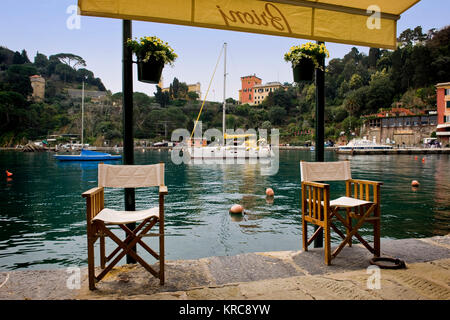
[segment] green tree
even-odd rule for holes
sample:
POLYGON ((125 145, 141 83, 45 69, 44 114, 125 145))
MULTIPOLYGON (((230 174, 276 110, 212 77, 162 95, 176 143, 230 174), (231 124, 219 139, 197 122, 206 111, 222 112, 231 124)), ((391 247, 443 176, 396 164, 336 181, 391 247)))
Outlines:
POLYGON ((37 72, 36 68, 29 64, 23 64, 19 65, 11 65, 6 72, 4 87, 8 90, 17 92, 21 94, 22 96, 27 97, 32 93, 32 89, 29 77, 36 74, 37 72))
POLYGON ((76 78, 76 71, 68 65, 64 64, 58 64, 55 69, 55 73, 61 77, 59 78, 65 82, 71 82, 75 80, 76 78))
POLYGON ((380 59, 381 55, 381 50, 378 48, 370 48, 369 53, 369 58, 368 63, 370 68, 376 68, 377 66, 378 60, 380 59))
POLYGON ((199 95, 195 92, 191 91, 192 92, 188 92, 187 97, 190 99, 188 100, 197 101, 199 99, 199 95))
POLYGON ((74 70, 78 67, 82 66, 86 66, 86 64, 85 60, 81 57, 77 55, 69 53, 60 53, 49 57, 51 58, 49 59, 55 59, 64 64, 68 66, 74 70))
POLYGON ((45 55, 38 52, 37 53, 34 59, 34 64, 37 68, 44 69, 46 68, 49 62, 48 58, 45 55))
POLYGON ((27 104, 26 101, 22 95, 16 92, 10 91, 0 91, 0 133, 13 129, 20 130, 24 128, 26 120, 26 108, 27 104))
POLYGON ((156 86, 157 91, 154 93, 155 101, 163 108, 168 104, 170 100, 169 93, 167 92, 163 92, 161 88, 158 86, 156 86))
POLYGON ((362 77, 358 74, 354 74, 350 80, 348 86, 350 90, 354 90, 358 89, 363 86, 364 83, 362 77))
POLYGON ((272 123, 276 125, 278 125, 282 124, 284 119, 287 114, 286 109, 277 105, 272 107, 271 107, 268 112, 268 115, 271 122, 272 123))

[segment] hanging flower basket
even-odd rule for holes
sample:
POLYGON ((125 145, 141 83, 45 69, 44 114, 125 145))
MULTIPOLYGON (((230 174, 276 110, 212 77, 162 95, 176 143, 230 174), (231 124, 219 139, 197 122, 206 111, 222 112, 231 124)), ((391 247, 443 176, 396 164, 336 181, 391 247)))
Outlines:
POLYGON ((315 68, 314 62, 310 59, 304 59, 300 60, 298 64, 294 67, 293 68, 293 72, 294 82, 307 81, 312 81, 313 79, 315 68))
POLYGON ((300 46, 293 46, 284 56, 285 61, 292 63, 294 74, 294 82, 305 81, 311 81, 313 78, 314 71, 316 68, 324 71, 324 67, 322 64, 321 60, 325 58, 329 57, 329 53, 324 44, 318 44, 309 42, 300 46))
POLYGON ((137 62, 138 66, 138 80, 144 82, 153 84, 158 83, 161 77, 161 74, 165 64, 173 64, 177 57, 172 48, 167 43, 156 37, 152 36, 153 37, 141 37, 138 41, 137 37, 135 40, 129 39, 127 40, 127 44, 136 56, 138 60, 137 62))
POLYGON ((158 61, 154 59, 150 59, 146 62, 140 59, 139 58, 137 63, 138 67, 138 80, 142 82, 148 83, 155 84, 159 83, 164 66, 164 62, 162 61, 158 61))

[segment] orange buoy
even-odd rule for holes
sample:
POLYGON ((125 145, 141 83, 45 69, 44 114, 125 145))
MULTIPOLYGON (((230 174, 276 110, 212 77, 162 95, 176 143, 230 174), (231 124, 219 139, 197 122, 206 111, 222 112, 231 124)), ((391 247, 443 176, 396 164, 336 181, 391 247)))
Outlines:
POLYGON ((267 193, 265 194, 269 197, 273 197, 274 196, 274 192, 272 188, 267 188, 265 192, 267 193))
POLYGON ((230 213, 235 214, 242 214, 244 212, 244 208, 240 205, 238 204, 233 205, 230 209, 230 213))
POLYGON ((419 187, 420 185, 420 183, 416 180, 414 180, 411 182, 411 186, 414 187, 419 187))
POLYGON ((425 158, 422 158, 422 162, 425 162, 425 158))
POLYGON ((6 175, 9 177, 10 177, 14 174, 12 173, 7 170, 6 171, 6 175))

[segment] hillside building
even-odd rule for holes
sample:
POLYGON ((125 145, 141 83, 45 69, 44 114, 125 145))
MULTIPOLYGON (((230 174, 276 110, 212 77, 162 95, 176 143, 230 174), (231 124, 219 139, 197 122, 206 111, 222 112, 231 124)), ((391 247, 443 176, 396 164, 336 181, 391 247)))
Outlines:
POLYGON ((437 115, 438 121, 436 134, 442 145, 447 145, 450 143, 449 138, 450 140, 450 82, 446 83, 441 83, 436 85, 437 91, 437 115))
POLYGON ((281 88, 284 88, 282 84, 279 82, 267 82, 269 83, 255 85, 253 88, 253 101, 249 104, 257 105, 261 104, 264 99, 269 95, 269 93, 281 88))
POLYGON ((244 104, 246 103, 250 104, 254 104, 254 93, 253 88, 255 85, 259 85, 262 83, 262 79, 261 79, 254 74, 255 75, 252 75, 241 77, 241 90, 239 90, 239 100, 240 104, 244 104))

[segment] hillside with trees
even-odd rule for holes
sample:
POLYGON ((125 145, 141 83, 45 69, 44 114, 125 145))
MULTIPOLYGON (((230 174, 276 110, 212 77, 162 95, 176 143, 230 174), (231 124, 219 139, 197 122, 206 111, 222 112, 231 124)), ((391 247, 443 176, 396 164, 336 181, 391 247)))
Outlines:
MULTIPOLYGON (((325 89, 326 98, 325 119, 325 138, 334 140, 343 134, 348 136, 353 132, 357 132, 362 123, 362 117, 374 114, 381 110, 401 106, 415 113, 436 109, 436 83, 450 82, 450 26, 439 30, 432 29, 425 34, 420 26, 402 32, 398 40, 399 46, 395 51, 370 48, 368 55, 353 48, 342 58, 330 60, 326 66, 325 89)), ((79 56, 64 53, 47 57, 39 52, 31 63, 25 51, 15 52, 0 47, 0 146, 13 145, 28 139, 41 139, 50 134, 65 133, 77 133, 81 131, 80 111, 81 99, 67 97, 66 88, 81 88, 81 80, 86 79, 87 89, 105 91, 100 78, 95 78, 93 73, 85 68, 85 61, 79 56), (46 78, 46 99, 38 103, 27 100, 31 90, 29 75, 40 74, 46 78)), ((231 98, 227 99, 226 128, 280 129, 280 142, 301 145, 313 139, 315 110, 315 82, 303 82, 296 84, 284 83, 285 88, 273 92, 258 106, 240 105, 231 98)), ((138 92, 134 93, 135 138, 143 140, 158 141, 170 138, 171 132, 177 128, 192 129, 202 103, 196 93, 188 92, 187 84, 175 78, 166 92, 157 87, 152 96, 138 92)), ((122 137, 122 93, 111 94, 108 90, 104 100, 95 102, 86 98, 85 119, 85 141, 94 145, 102 145, 106 140, 111 144, 120 144, 122 137)), ((214 102, 206 102, 202 114, 203 129, 222 127, 222 104, 214 102)))
POLYGON ((4 47, 0 47, 0 145, 11 145, 18 143, 40 138, 59 130, 63 127, 68 125, 74 120, 71 113, 74 102, 69 100, 65 91, 69 88, 81 89, 81 82, 84 78, 88 89, 106 91, 105 87, 99 78, 95 78, 93 72, 85 68, 86 64, 82 58, 73 54, 61 53, 48 57, 38 52, 31 63, 26 51, 14 52, 4 47), (46 79, 45 100, 41 102, 36 102, 29 98, 33 91, 29 76, 40 75, 46 79))

